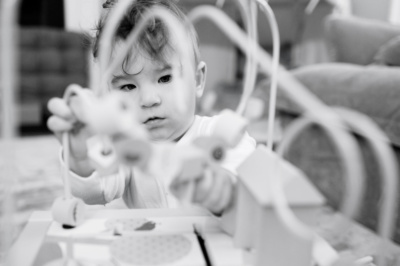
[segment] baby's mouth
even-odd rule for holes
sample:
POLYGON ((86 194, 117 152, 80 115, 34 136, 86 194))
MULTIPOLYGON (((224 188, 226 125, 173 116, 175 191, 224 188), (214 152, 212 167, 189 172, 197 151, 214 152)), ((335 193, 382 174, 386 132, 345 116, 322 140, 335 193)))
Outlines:
POLYGON ((162 123, 162 120, 163 122, 165 118, 159 117, 151 117, 149 118, 145 121, 142 123, 149 126, 154 125, 156 125, 162 123))

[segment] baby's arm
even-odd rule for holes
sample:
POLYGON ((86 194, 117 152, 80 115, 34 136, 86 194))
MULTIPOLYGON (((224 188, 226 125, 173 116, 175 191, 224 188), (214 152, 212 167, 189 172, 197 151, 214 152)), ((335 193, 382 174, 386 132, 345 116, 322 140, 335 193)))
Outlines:
MULTIPOLYGON (((48 104, 48 108, 52 115, 47 122, 49 129, 54 132, 60 143, 64 132, 69 132, 69 146, 70 150, 69 163, 69 167, 70 171, 69 178, 71 185, 72 194, 77 197, 82 199, 86 204, 105 204, 113 200, 122 196, 124 190, 125 184, 126 171, 122 171, 116 172, 107 176, 99 176, 91 164, 88 155, 86 143, 88 138, 92 135, 87 126, 80 122, 71 109, 75 103, 73 97, 68 105, 63 98, 52 98, 48 104)), ((64 159, 60 155, 61 166, 65 168, 64 159)))
POLYGON ((122 168, 116 173, 105 176, 101 176, 95 171, 89 176, 84 178, 75 174, 76 173, 70 172, 71 191, 74 196, 82 199, 85 203, 90 205, 99 204, 105 205, 105 204, 109 203, 115 199, 122 197, 125 189, 126 179, 130 172, 126 169, 122 168))

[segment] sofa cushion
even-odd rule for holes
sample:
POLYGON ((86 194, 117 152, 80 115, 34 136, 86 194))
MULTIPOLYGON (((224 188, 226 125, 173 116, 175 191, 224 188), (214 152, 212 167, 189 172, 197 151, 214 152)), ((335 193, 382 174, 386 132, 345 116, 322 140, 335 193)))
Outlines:
POLYGON ((332 61, 357 64, 362 65, 367 65, 373 62, 373 59, 379 48, 393 38, 400 35, 400 27, 386 22, 368 19, 344 16, 332 15, 327 18, 325 22, 325 33, 330 53, 332 57, 332 61))
MULTIPOLYGON (((400 147, 400 67, 368 66, 360 66, 342 63, 329 63, 309 66, 300 68, 292 72, 296 78, 325 103, 331 106, 340 106, 350 108, 365 114, 372 118, 384 131, 392 142, 394 144, 400 147)), ((299 108, 289 99, 281 93, 278 97, 277 103, 279 111, 284 111, 296 114, 300 112, 299 108)))
POLYGON ((382 65, 393 66, 400 66, 400 35, 392 39, 382 46, 380 47, 377 53, 374 58, 374 63, 382 65))

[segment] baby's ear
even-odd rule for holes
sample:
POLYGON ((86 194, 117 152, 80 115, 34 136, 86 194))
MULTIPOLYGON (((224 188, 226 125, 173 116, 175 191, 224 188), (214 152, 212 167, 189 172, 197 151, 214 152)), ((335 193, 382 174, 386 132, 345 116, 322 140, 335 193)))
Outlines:
POLYGON ((197 65, 196 74, 196 95, 199 99, 201 97, 204 91, 206 79, 207 69, 206 63, 203 61, 202 61, 197 65))

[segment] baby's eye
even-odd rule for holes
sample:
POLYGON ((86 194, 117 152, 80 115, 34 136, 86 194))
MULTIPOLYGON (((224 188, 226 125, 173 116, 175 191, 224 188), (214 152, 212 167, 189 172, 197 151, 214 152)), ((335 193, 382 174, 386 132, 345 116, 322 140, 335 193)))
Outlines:
POLYGON ((136 85, 132 84, 126 84, 121 86, 120 85, 120 90, 123 91, 130 91, 135 89, 136 87, 136 85))
POLYGON ((160 83, 169 83, 171 81, 172 77, 172 75, 164 75, 166 76, 162 76, 158 81, 160 83))

